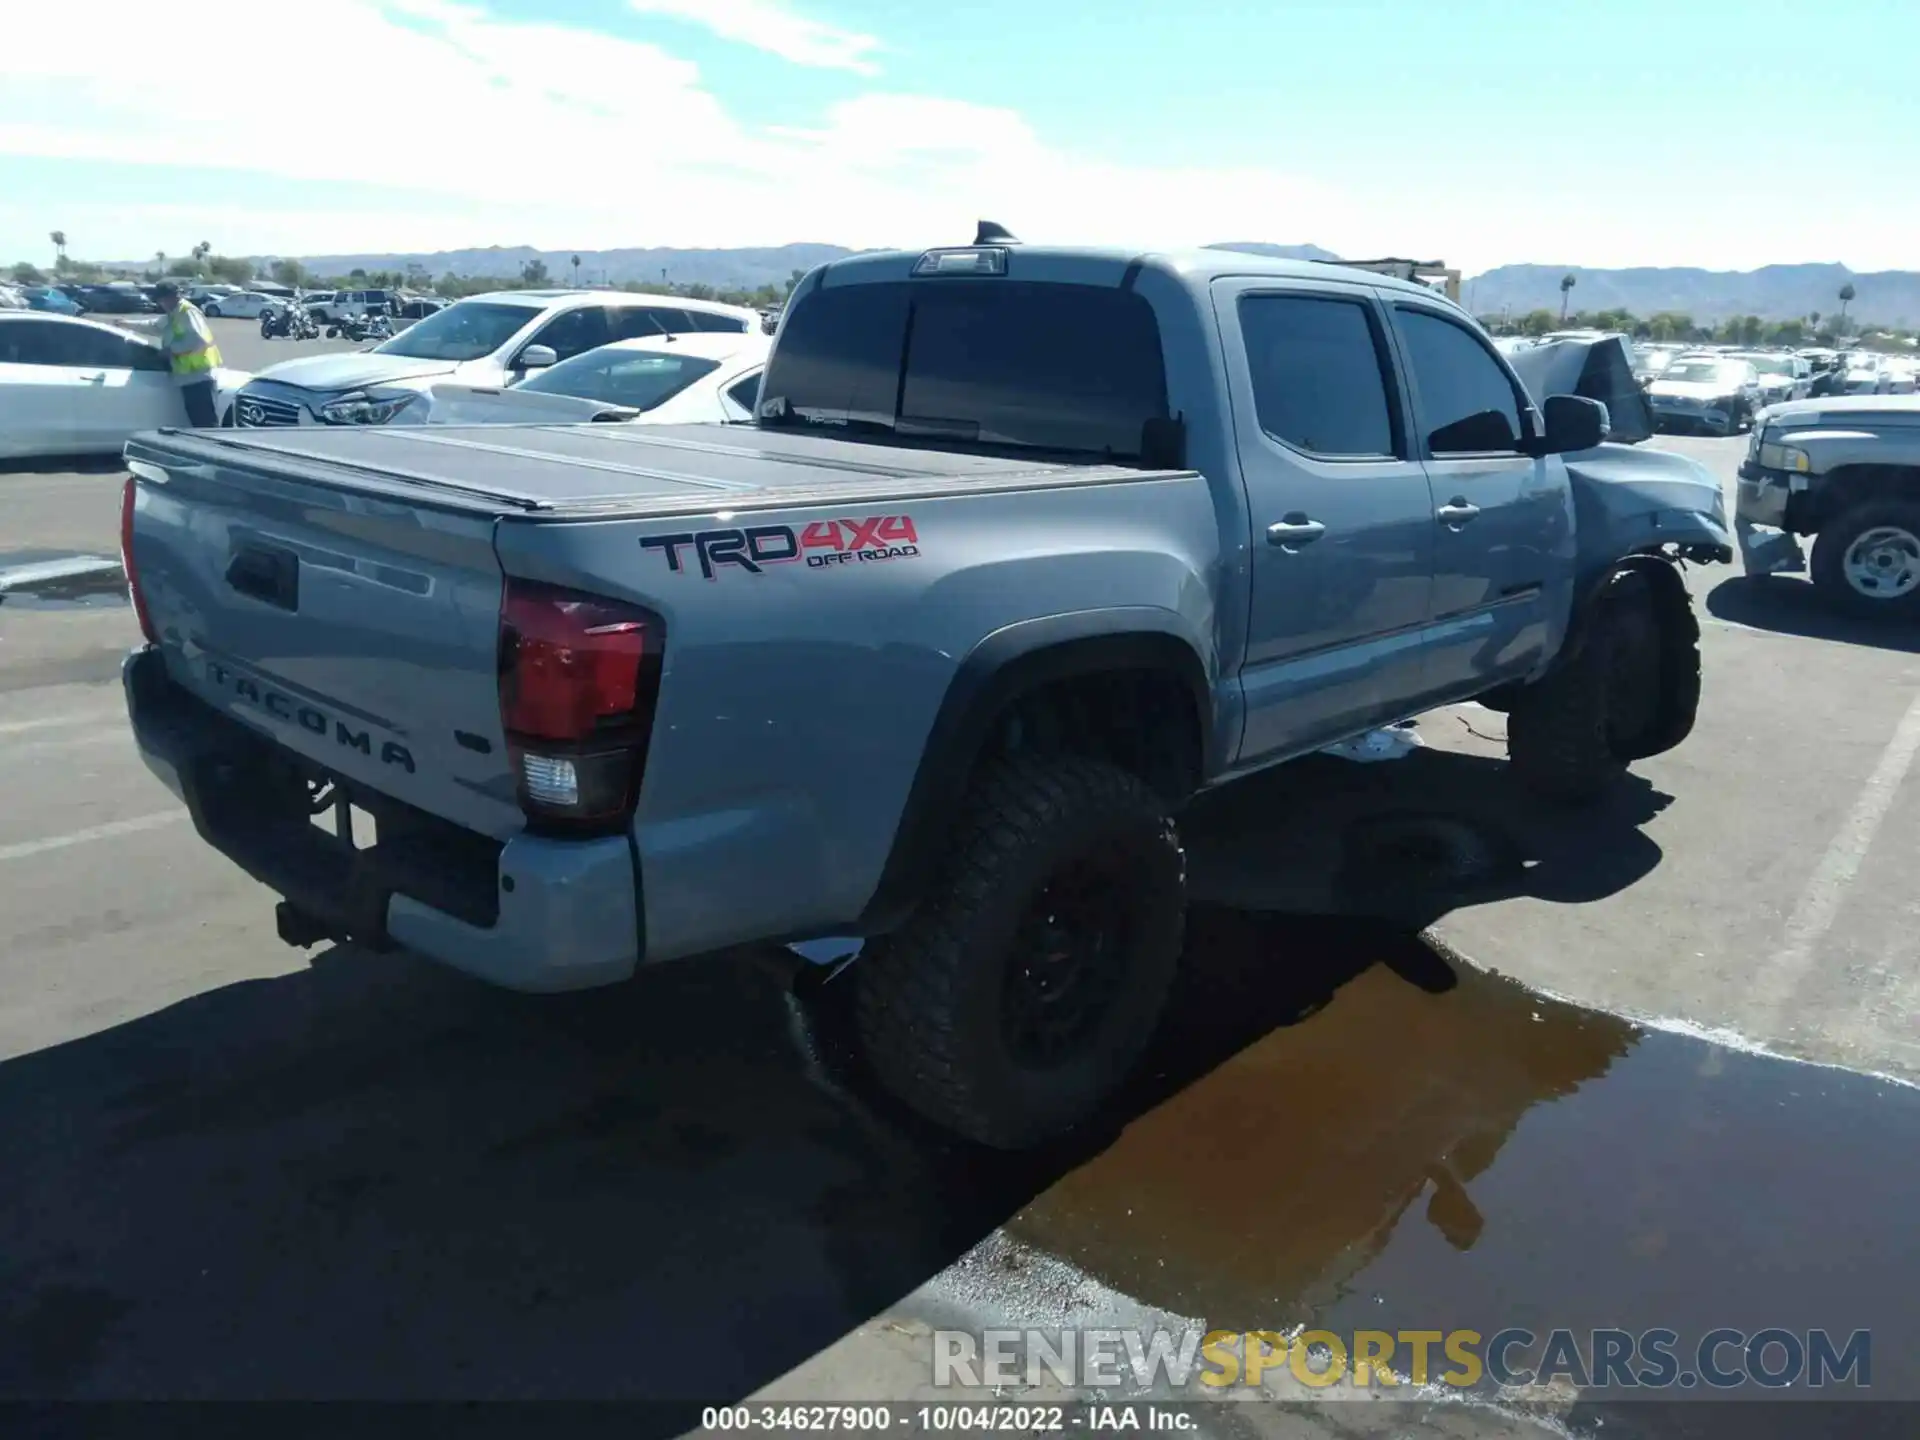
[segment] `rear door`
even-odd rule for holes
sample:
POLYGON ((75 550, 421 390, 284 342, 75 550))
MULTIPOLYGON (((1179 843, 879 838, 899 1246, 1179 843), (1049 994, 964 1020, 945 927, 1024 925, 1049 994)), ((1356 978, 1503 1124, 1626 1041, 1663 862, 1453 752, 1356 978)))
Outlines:
POLYGON ((1524 674, 1543 658, 1550 635, 1551 579, 1565 570, 1572 540, 1572 523, 1562 461, 1526 455, 1521 448, 1536 413, 1519 380, 1483 337, 1453 312, 1394 294, 1388 305, 1414 414, 1414 453, 1424 462, 1434 502, 1428 523, 1433 540, 1432 627, 1426 647, 1428 688, 1436 698, 1483 689, 1493 679, 1524 674))
POLYGON ((1223 337, 1235 435, 1251 517, 1253 579, 1243 680, 1247 708, 1241 762, 1301 751, 1386 719, 1421 689, 1420 629, 1429 613, 1435 531, 1427 474, 1409 447, 1382 311, 1368 286, 1242 278, 1215 282, 1213 300, 1223 337))
POLYGON ((0 428, 6 432, 5 447, 16 454, 96 453, 116 450, 134 430, 181 423, 185 413, 169 374, 159 375, 160 388, 134 382, 131 350, 137 342, 88 325, 52 320, 17 320, 0 324, 0 428))
POLYGON ((80 433, 78 380, 74 371, 58 364, 60 326, 48 321, 8 318, 0 321, 0 454, 18 456, 88 450, 91 440, 80 433))

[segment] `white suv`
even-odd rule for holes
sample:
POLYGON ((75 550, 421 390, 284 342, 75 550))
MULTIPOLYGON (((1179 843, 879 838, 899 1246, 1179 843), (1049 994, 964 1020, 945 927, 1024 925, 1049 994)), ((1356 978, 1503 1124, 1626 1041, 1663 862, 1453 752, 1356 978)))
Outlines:
POLYGON ((522 290, 484 294, 459 301, 368 350, 293 359, 260 371, 241 393, 233 411, 236 425, 251 427, 315 424, 383 424, 422 404, 436 383, 501 388, 535 370, 616 340, 671 333, 714 332, 753 333, 759 329, 759 315, 747 308, 668 296, 611 291, 522 290))

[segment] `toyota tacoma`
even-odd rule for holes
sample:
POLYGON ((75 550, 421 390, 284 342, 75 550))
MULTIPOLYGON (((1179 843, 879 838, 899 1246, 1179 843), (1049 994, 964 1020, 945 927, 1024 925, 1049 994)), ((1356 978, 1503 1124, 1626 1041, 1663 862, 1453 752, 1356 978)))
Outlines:
POLYGON ((1470 316, 1429 288, 1362 271, 1219 251, 1167 254, 1026 246, 987 226, 970 246, 842 258, 810 272, 785 310, 750 426, 331 427, 147 433, 129 443, 122 550, 144 643, 124 671, 132 725, 147 764, 185 801, 202 838, 279 893, 282 938, 408 948, 506 987, 542 992, 617 983, 644 967, 745 943, 864 937, 852 979, 859 1035, 880 1081, 928 1118, 993 1147, 1033 1145, 1086 1119, 1137 1061, 1176 978, 1186 901, 1180 811, 1194 794, 1443 704, 1477 698, 1508 712, 1512 770, 1554 802, 1590 799, 1630 762, 1681 743, 1699 702, 1698 631, 1676 561, 1730 558, 1719 486, 1682 464, 1649 478, 1610 463, 1603 404, 1529 392, 1470 316))

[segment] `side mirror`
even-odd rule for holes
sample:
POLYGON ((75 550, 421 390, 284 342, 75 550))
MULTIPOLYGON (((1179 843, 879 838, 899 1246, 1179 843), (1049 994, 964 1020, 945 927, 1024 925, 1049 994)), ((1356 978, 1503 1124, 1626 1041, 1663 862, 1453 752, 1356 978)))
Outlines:
POLYGON ((515 368, 527 370, 551 367, 557 363, 558 359, 556 352, 548 345, 530 344, 519 353, 515 368))
POLYGON ((1551 395, 1543 403, 1544 433, 1537 448, 1541 454, 1563 454, 1595 448, 1605 442, 1611 433, 1610 417, 1606 406, 1601 402, 1578 396, 1551 395))

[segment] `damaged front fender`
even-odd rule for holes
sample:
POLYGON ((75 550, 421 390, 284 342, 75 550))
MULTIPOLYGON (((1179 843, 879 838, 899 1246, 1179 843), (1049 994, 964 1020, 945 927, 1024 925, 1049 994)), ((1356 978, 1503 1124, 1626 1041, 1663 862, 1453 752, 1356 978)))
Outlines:
POLYGON ((1612 569, 1622 557, 1673 548, 1679 556, 1700 562, 1730 563, 1735 554, 1724 492, 1712 474, 1700 463, 1675 453, 1609 444, 1565 457, 1575 500, 1580 572, 1583 586, 1612 569))

